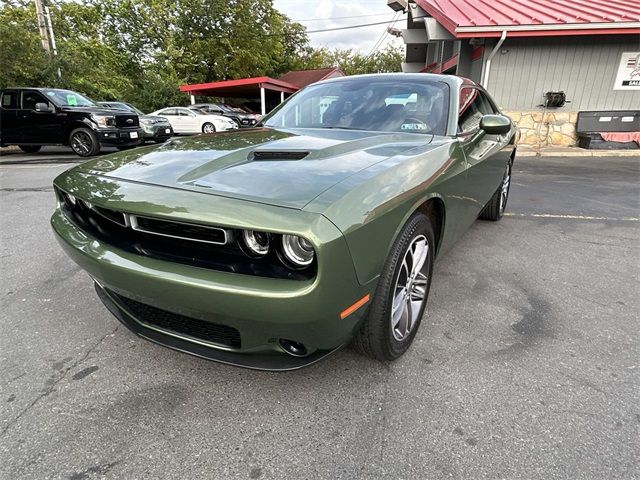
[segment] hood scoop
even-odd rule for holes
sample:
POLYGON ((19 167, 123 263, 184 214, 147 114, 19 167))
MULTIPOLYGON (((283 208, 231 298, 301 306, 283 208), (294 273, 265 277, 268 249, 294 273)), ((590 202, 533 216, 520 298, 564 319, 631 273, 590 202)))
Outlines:
POLYGON ((300 160, 308 156, 310 152, 306 151, 285 151, 263 150, 256 150, 249 153, 248 160, 259 161, 285 161, 289 160, 292 161, 296 160, 300 160))

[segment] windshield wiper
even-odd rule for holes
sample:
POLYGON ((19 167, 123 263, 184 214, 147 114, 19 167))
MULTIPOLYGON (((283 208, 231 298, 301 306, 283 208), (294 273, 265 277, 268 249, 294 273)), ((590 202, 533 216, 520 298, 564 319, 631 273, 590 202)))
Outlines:
POLYGON ((331 129, 350 130, 363 131, 367 131, 367 129, 354 127, 340 126, 323 126, 318 128, 327 129, 331 129))

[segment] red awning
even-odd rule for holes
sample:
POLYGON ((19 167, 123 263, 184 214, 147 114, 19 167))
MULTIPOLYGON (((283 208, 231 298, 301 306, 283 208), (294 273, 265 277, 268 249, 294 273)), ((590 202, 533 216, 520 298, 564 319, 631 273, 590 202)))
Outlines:
POLYGON ((258 95, 260 88, 287 93, 294 93, 300 89, 295 85, 265 76, 266 77, 257 77, 234 80, 229 80, 197 84, 183 85, 179 87, 180 91, 185 92, 192 95, 240 98, 249 98, 258 95))
POLYGON ((414 0, 417 4, 450 32, 458 38, 481 37, 499 37, 506 29, 509 37, 522 36, 553 36, 603 34, 640 34, 640 1, 635 0, 474 0, 414 0))

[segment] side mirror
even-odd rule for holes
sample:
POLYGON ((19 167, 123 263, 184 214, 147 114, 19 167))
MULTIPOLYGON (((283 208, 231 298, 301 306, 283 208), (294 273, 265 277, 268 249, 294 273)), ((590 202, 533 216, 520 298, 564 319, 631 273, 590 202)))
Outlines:
POLYGON ((480 123, 480 129, 484 131, 488 134, 495 135, 500 135, 508 133, 511 129, 512 125, 511 121, 508 117, 501 115, 497 115, 490 114, 482 116, 480 123))
POLYGON ((45 103, 41 102, 43 103, 36 103, 35 106, 35 111, 38 112, 46 112, 50 113, 54 111, 54 110, 49 104, 45 103))

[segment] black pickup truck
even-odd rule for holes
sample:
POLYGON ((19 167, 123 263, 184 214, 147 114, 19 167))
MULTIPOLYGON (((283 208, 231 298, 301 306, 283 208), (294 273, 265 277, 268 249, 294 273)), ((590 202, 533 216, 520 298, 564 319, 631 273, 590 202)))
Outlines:
POLYGON ((44 145, 69 145, 77 155, 86 157, 98 154, 102 145, 109 145, 124 149, 140 145, 143 140, 143 131, 140 127, 138 115, 127 112, 119 112, 101 107, 91 100, 75 92, 61 89, 39 88, 7 88, 0 91, 0 146, 17 145, 24 151, 30 153, 37 152, 44 145))

